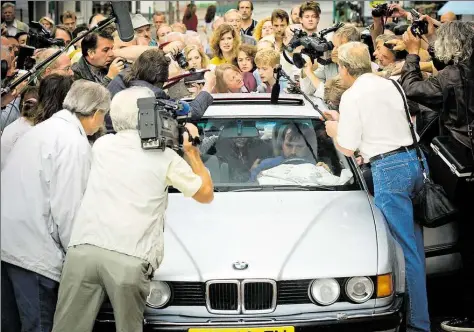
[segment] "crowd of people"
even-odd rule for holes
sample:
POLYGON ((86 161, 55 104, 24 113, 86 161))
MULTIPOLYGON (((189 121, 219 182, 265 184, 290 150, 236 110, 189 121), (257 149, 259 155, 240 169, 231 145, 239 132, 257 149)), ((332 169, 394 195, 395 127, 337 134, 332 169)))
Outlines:
MULTIPOLYGON (((118 331, 141 331, 149 282, 163 259, 163 225, 169 184, 203 204, 213 200, 213 184, 196 147, 187 138, 199 136, 197 128, 188 122, 183 141, 184 159, 170 148, 161 153, 142 150, 138 132, 138 98, 154 97, 162 99, 191 97, 190 120, 198 120, 213 102, 214 93, 270 93, 276 84, 282 93, 302 92, 315 98, 322 98, 330 110, 326 112, 326 131, 338 150, 347 156, 355 156, 366 177, 368 188, 405 255, 407 282, 407 331, 430 331, 426 284, 422 227, 414 220, 412 198, 422 189, 424 177, 405 112, 407 107, 424 153, 423 162, 428 170, 433 155, 429 145, 435 137, 447 135, 455 139, 457 152, 473 162, 474 92, 474 23, 458 21, 456 15, 449 13, 438 19, 425 15, 418 19, 427 23, 427 34, 415 35, 409 26, 417 19, 398 4, 391 4, 388 16, 374 16, 369 39, 363 38, 363 28, 347 23, 328 36, 334 46, 323 65, 306 54, 304 46, 293 48, 290 42, 298 28, 310 36, 326 28, 319 25, 321 10, 317 2, 308 1, 290 8, 277 8, 257 22, 253 17, 255 3, 243 0, 221 17, 216 17, 216 7, 210 4, 204 18, 197 18, 194 3, 187 5, 182 21, 169 25, 165 13, 155 12, 150 23, 142 14, 130 15, 135 34, 133 41, 123 42, 112 25, 88 34, 29 80, 2 96, 1 115, 2 328, 6 331, 91 331, 98 311, 106 295, 111 299, 118 331), (175 76, 207 70, 201 79, 179 80, 166 86, 175 76), (281 68, 296 85, 275 75, 275 69, 281 68), (134 189, 138 182, 148 189, 141 192, 134 189), (300 55, 302 66, 292 61, 300 55)), ((474 196, 474 182, 463 177, 446 191, 459 210, 460 246, 463 261, 465 309, 458 318, 444 323, 443 328, 473 328, 474 316, 474 250, 470 236, 474 234, 469 207, 474 196)), ((19 68, 18 53, 28 42, 29 25, 16 19, 14 3, 2 3, 2 88, 19 78, 26 68, 19 68)), ((102 13, 94 14, 87 23, 78 25, 76 13, 67 11, 60 16, 60 23, 45 16, 39 21, 55 40, 61 40, 67 45, 106 18, 102 13)), ((58 52, 58 45, 35 50, 32 59, 38 64, 58 52)), ((431 176, 438 181, 449 178, 433 170, 431 176)))

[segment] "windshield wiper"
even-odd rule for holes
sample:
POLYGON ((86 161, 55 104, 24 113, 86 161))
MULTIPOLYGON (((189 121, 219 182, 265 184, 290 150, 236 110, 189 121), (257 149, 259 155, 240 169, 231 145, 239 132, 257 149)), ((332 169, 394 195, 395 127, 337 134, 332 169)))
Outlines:
POLYGON ((333 191, 337 190, 333 187, 325 186, 314 186, 292 185, 278 185, 274 186, 270 185, 264 185, 260 186, 251 186, 232 189, 231 187, 227 187, 229 192, 240 192, 263 191, 319 191, 317 190, 326 191, 333 191))
POLYGON ((332 187, 322 185, 320 186, 313 186, 295 185, 284 185, 280 186, 273 186, 272 189, 276 191, 279 190, 290 190, 288 191, 295 190, 314 191, 322 190, 323 191, 335 191, 336 189, 332 187))

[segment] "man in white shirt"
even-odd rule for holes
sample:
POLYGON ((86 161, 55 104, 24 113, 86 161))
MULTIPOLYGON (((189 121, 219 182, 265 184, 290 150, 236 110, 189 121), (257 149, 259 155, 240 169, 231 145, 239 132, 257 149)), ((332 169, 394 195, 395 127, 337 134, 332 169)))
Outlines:
POLYGON ((74 218, 81 202, 86 186, 90 169, 90 147, 87 136, 95 133, 103 125, 104 117, 110 106, 110 94, 105 88, 96 83, 80 80, 73 84, 63 103, 64 109, 56 113, 49 119, 35 126, 19 139, 12 150, 1 174, 1 216, 2 230, 1 235, 2 331, 25 331, 44 332, 51 331, 56 304, 57 294, 65 253, 69 243, 74 218))
MULTIPOLYGON (((183 136, 184 155, 189 164, 171 149, 159 150, 142 150, 138 129, 138 99, 156 97, 150 89, 143 87, 133 87, 115 94, 111 106, 111 116, 116 135, 104 135, 96 141, 92 149, 92 167, 84 198, 76 219, 60 285, 58 304, 54 322, 53 332, 91 331, 97 314, 106 295, 110 300, 113 307, 117 331, 142 331, 143 315, 149 290, 150 280, 163 259, 163 241, 164 221, 168 196, 168 186, 172 186, 185 195, 201 203, 210 203, 213 199, 213 185, 210 175, 201 160, 198 148, 190 144, 187 132, 183 136)), ((190 123, 185 126, 192 137, 198 136, 197 128, 190 123)))
POLYGON ((394 237, 402 247, 405 256, 407 292, 409 296, 407 318, 407 331, 430 331, 426 288, 423 238, 421 226, 414 222, 412 198, 423 186, 423 176, 414 146, 404 105, 403 97, 391 81, 372 73, 369 50, 365 44, 358 42, 351 42, 339 47, 338 53, 339 73, 344 85, 350 87, 342 96, 339 108, 340 115, 334 111, 327 114, 335 120, 326 122, 327 134, 334 139, 337 148, 347 156, 352 156, 355 150, 359 149, 364 159, 371 161, 375 192, 375 204, 382 212, 394 237))

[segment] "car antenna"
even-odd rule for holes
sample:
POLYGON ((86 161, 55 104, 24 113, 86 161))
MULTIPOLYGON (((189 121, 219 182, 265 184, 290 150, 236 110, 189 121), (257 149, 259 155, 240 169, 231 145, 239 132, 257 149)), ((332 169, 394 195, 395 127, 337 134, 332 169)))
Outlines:
POLYGON ((308 95, 306 95, 296 83, 286 74, 281 65, 277 65, 274 69, 274 73, 276 76, 276 82, 272 88, 271 95, 271 104, 278 104, 278 102, 280 91, 280 86, 279 81, 282 76, 289 81, 295 88, 297 92, 303 95, 303 96, 321 116, 324 122, 328 120, 323 113, 315 103, 310 99, 308 95))

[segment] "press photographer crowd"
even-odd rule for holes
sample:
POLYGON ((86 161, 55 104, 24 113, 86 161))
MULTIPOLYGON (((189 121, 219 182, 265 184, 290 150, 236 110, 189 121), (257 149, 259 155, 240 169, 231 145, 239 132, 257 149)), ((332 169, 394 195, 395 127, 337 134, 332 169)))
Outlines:
POLYGON ((212 205, 215 189, 209 172, 201 159, 200 149, 206 144, 194 123, 202 117, 218 93, 270 94, 268 104, 277 103, 280 94, 301 94, 310 102, 321 98, 328 109, 321 111, 327 134, 339 151, 361 167, 370 194, 385 217, 391 233, 404 250, 406 270, 406 331, 474 331, 474 219, 471 212, 474 201, 474 21, 461 21, 452 11, 440 17, 425 15, 396 3, 383 3, 372 8, 373 23, 367 27, 345 22, 320 27, 321 8, 317 2, 295 3, 293 8, 277 8, 257 22, 251 15, 260 2, 238 1, 237 6, 218 18, 215 5, 209 5, 205 17, 197 17, 195 3, 188 3, 182 21, 168 25, 166 13, 156 11, 150 21, 141 14, 130 14, 125 2, 112 2, 111 12, 94 14, 86 24, 78 24, 77 14, 66 10, 56 22, 48 16, 27 24, 15 18, 15 4, 2 1, 1 62, 1 276, 2 332, 92 331, 96 317, 106 296, 112 303, 117 331, 141 331, 150 281, 165 255, 163 237, 169 185, 198 202, 212 205), (462 263, 462 308, 458 315, 435 326, 430 321, 427 295, 423 227, 438 227, 454 219, 458 220, 462 263))

